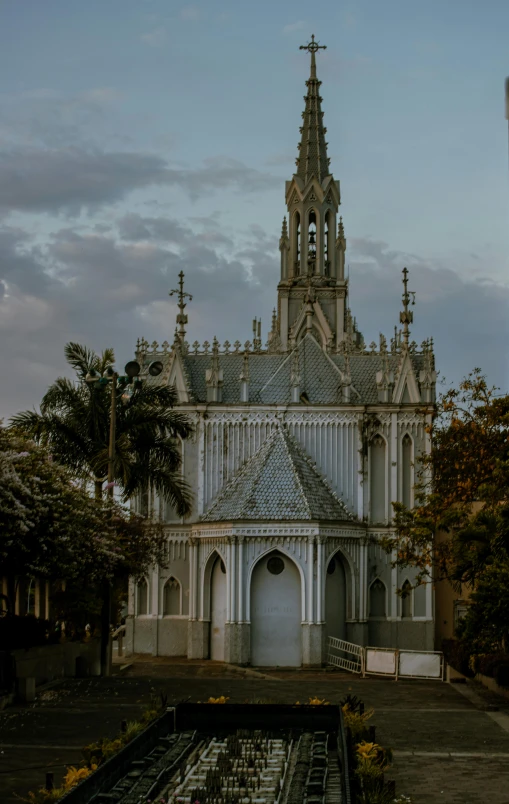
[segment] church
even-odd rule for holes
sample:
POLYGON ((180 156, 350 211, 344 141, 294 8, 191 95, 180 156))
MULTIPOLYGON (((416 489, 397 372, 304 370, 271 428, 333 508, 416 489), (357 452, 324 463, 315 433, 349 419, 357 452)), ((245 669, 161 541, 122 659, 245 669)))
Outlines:
POLYGON ((147 381, 175 385, 180 409, 193 420, 194 436, 182 443, 182 471, 194 493, 192 514, 182 520, 154 494, 149 495, 149 512, 166 522, 168 552, 166 564, 130 586, 126 638, 128 652, 210 659, 241 665, 293 667, 323 665, 327 660, 327 639, 332 636, 363 646, 434 650, 434 604, 431 584, 412 589, 414 570, 391 567, 391 557, 379 545, 380 537, 391 532, 392 500, 412 506, 416 458, 431 447, 426 428, 432 421, 436 379, 432 339, 418 345, 410 339, 412 293, 408 289, 408 271, 404 268, 401 326, 388 341, 381 333, 378 343, 366 345, 349 308, 348 280, 345 276, 346 235, 340 208, 340 182, 333 177, 328 157, 316 60, 320 47, 314 38, 304 47, 311 59, 295 173, 285 186, 286 209, 279 242, 280 268, 277 303, 266 342, 255 318, 252 341, 219 344, 215 337, 200 345, 186 341, 186 295, 182 272, 178 291, 179 310, 173 345, 138 341, 136 355, 147 381), (157 378, 148 377, 148 365, 156 359, 165 367, 157 378), (411 589, 406 596, 397 595, 397 588, 411 589))

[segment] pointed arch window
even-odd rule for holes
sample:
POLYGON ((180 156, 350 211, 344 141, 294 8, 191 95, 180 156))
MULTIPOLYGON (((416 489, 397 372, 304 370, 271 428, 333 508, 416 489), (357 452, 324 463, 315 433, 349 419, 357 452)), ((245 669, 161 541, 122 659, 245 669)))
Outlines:
POLYGON ((412 438, 406 433, 402 440, 402 503, 409 509, 412 505, 412 438))
POLYGON ((328 210, 325 216, 324 233, 324 276, 331 276, 330 263, 330 247, 329 249, 330 244, 331 220, 331 212, 328 210))
POLYGON ((369 617, 383 618, 386 617, 386 588, 384 583, 378 578, 376 578, 371 585, 369 599, 369 617))
POLYGON ((165 582, 163 589, 163 615, 176 616, 181 615, 181 584, 176 578, 172 576, 165 582))
POLYGON ((148 584, 146 579, 142 579, 137 586, 137 615, 144 615, 148 614, 148 584))
POLYGON ((402 586, 401 609, 401 615, 403 619, 410 619, 412 616, 412 587, 409 581, 407 579, 402 586))
POLYGON ((301 251, 301 220, 299 212, 295 212, 294 219, 293 233, 294 239, 293 249, 295 257, 295 275, 297 276, 301 273, 300 269, 301 251))
POLYGON ((308 264, 311 268, 316 262, 317 236, 317 220, 315 210, 310 210, 308 220, 308 264))
POLYGON ((386 443, 384 438, 378 433, 371 442, 370 447, 370 513, 371 523, 385 523, 386 519, 386 443))

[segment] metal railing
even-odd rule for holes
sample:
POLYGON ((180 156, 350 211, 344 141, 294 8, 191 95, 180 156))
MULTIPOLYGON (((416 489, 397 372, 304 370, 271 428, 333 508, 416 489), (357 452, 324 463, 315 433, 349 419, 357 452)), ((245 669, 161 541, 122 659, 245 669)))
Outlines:
POLYGON ((122 658, 123 654, 123 642, 125 634, 126 628, 125 624, 118 627, 111 635, 111 641, 117 639, 118 644, 118 648, 117 655, 122 658))

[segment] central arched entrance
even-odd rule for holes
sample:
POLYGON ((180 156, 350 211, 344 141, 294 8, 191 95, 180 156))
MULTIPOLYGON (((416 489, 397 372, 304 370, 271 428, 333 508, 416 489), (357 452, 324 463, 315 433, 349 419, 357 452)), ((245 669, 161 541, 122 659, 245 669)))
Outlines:
POLYGON ((302 662, 301 591, 301 579, 296 564, 285 555, 277 551, 273 551, 259 560, 252 572, 250 590, 251 646, 251 665, 256 666, 300 666, 302 662))
POLYGON ((225 634, 227 590, 226 577, 226 570, 222 559, 218 556, 213 564, 211 575, 210 606, 210 659, 224 662, 225 652, 225 634))
POLYGON ((335 637, 345 641, 346 637, 346 581, 344 567, 338 552, 331 557, 327 565, 325 583, 325 606, 326 638, 331 637, 335 637))

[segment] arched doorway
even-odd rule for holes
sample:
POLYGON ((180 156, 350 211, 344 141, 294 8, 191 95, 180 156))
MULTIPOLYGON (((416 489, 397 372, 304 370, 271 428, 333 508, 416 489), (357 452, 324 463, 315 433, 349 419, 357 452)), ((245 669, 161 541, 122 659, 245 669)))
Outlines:
POLYGON ((301 579, 296 564, 285 555, 277 551, 273 551, 259 560, 252 572, 250 589, 251 633, 251 665, 256 666, 300 666, 302 661, 301 579))
POLYGON ((338 553, 329 560, 327 567, 325 583, 325 607, 326 637, 335 637, 344 640, 346 637, 346 582, 344 566, 338 553))
POLYGON ((224 661, 225 653, 225 632, 227 589, 225 564, 218 555, 213 565, 211 575, 210 604, 210 659, 220 661, 224 661))

